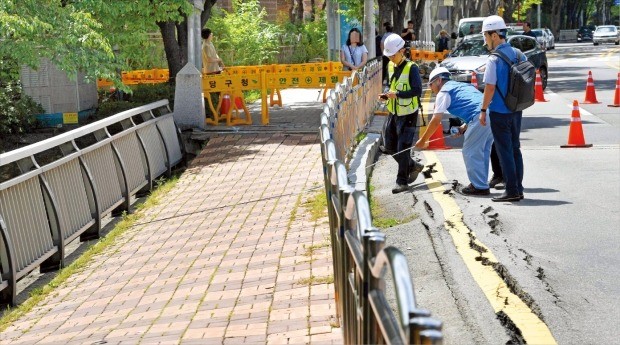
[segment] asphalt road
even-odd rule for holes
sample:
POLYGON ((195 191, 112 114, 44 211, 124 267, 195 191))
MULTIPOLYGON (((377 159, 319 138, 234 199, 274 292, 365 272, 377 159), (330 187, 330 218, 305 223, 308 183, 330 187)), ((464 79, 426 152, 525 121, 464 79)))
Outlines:
MULTIPOLYGON (((620 255, 620 108, 607 107, 613 102, 614 89, 620 65, 620 47, 613 45, 593 46, 589 43, 576 44, 557 44, 556 49, 548 52, 549 68, 549 83, 545 96, 548 102, 536 104, 524 112, 521 141, 525 168, 525 200, 517 203, 494 203, 487 197, 466 197, 453 191, 449 193, 463 213, 462 220, 472 233, 471 237, 487 248, 498 261, 496 268, 508 286, 546 325, 557 343, 594 343, 609 344, 618 342, 617 320, 620 315, 620 255), (590 148, 560 148, 567 140, 573 100, 580 101, 582 123, 586 142, 594 145, 590 148), (588 71, 592 71, 597 97, 601 104, 583 104, 588 71)), ((386 230, 388 242, 401 247, 410 256, 410 265, 422 306, 430 309, 445 322, 445 344, 480 343, 505 343, 507 338, 519 341, 514 327, 497 317, 476 276, 460 251, 459 244, 446 228, 445 207, 429 189, 433 180, 418 178, 410 192, 392 196, 389 191, 394 181, 396 165, 390 157, 381 156, 370 181, 375 186, 374 199, 396 215, 412 212, 418 216, 415 220, 386 230)), ((425 163, 436 157, 442 170, 432 176, 448 191, 456 180, 462 185, 468 184, 460 149, 462 140, 446 140, 454 149, 416 155, 425 163)), ((502 192, 492 190, 494 196, 502 192)))

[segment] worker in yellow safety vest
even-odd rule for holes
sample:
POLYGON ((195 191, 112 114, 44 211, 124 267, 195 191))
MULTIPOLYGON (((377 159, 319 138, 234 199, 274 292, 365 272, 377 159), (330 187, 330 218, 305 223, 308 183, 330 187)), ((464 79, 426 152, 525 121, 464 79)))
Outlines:
POLYGON ((384 152, 397 153, 392 156, 398 164, 398 170, 395 187, 391 191, 395 194, 409 190, 409 185, 415 181, 424 166, 412 159, 410 150, 413 145, 416 127, 422 84, 418 66, 405 57, 405 42, 398 34, 392 34, 385 38, 383 55, 389 58, 388 71, 388 91, 379 95, 380 100, 387 101, 387 109, 389 113, 383 132, 384 152))

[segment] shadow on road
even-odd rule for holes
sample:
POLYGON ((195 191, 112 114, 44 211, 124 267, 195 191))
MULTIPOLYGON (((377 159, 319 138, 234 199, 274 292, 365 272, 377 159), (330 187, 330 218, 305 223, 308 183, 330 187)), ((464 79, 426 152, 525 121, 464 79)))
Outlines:
POLYGON ((557 206, 561 205, 572 204, 572 202, 570 202, 559 200, 532 199, 526 196, 526 198, 517 203, 513 203, 513 205, 518 206, 557 206))

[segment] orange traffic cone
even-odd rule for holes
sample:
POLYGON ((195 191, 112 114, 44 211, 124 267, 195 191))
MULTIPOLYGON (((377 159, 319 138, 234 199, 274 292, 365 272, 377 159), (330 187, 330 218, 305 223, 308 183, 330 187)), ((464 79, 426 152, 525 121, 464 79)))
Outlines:
POLYGON ((433 133, 429 139, 429 145, 426 150, 436 150, 451 149, 451 147, 445 145, 443 130, 442 126, 438 126, 434 133, 433 133))
POLYGON ((547 101, 544 97, 544 95, 542 85, 542 81, 539 70, 536 70, 535 89, 535 101, 538 102, 547 102, 547 101))
POLYGON ((597 101, 597 100, 595 92, 594 82, 593 80, 591 71, 589 71, 587 82, 585 99, 583 103, 586 104, 596 104, 601 103, 597 101))
POLYGON ((618 78, 616 83, 615 90, 614 103, 610 105, 607 106, 610 107, 620 107, 620 73, 618 73, 618 78))
POLYGON ((568 141, 567 145, 561 145, 561 148, 582 147, 592 147, 592 144, 585 144, 585 141, 581 121, 578 101, 574 100, 570 126, 569 133, 568 141))
POLYGON ((472 71, 472 73, 471 84, 477 89, 478 89, 478 85, 476 72, 472 71))

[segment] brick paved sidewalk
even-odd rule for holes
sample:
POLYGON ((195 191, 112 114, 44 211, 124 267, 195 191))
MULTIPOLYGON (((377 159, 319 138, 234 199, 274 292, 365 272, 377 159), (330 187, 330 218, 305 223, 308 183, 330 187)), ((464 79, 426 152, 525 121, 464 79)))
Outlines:
POLYGON ((327 217, 314 221, 302 204, 322 191, 322 169, 318 135, 278 134, 221 135, 211 139, 174 188, 159 205, 148 210, 142 224, 129 230, 107 251, 93 260, 90 265, 70 278, 45 300, 0 334, 0 344, 237 344, 246 343, 265 344, 342 343, 341 328, 334 328, 335 308, 332 284, 317 284, 333 276, 327 217))

